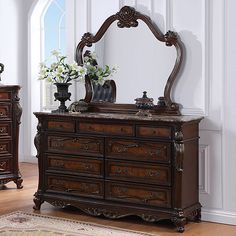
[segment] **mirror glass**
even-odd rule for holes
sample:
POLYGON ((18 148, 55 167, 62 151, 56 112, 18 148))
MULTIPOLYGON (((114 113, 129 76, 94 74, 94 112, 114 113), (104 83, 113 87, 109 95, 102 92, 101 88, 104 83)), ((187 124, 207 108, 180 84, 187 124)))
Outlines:
POLYGON ((157 40, 146 24, 142 21, 138 19, 139 25, 135 28, 119 28, 117 25, 117 21, 113 22, 100 41, 94 44, 92 48, 85 47, 83 51, 88 50, 97 52, 98 62, 101 65, 109 65, 110 67, 117 66, 118 68, 117 73, 111 78, 115 81, 117 88, 116 103, 129 103, 133 104, 135 103, 134 99, 142 96, 142 91, 147 91, 148 97, 153 98, 156 105, 159 97, 164 95, 164 89, 168 78, 174 66, 177 55, 175 47, 167 47, 164 43, 157 40))

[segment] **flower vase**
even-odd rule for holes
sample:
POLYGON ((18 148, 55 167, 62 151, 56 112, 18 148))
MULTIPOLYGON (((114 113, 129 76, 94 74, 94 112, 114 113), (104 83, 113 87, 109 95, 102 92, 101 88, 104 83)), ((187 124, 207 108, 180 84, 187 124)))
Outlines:
POLYGON ((65 104, 66 101, 69 100, 70 100, 71 94, 72 93, 68 92, 68 89, 71 84, 72 83, 54 83, 54 84, 57 88, 57 92, 54 93, 55 98, 55 102, 56 100, 60 101, 60 105, 57 110, 54 110, 51 112, 56 113, 63 113, 68 112, 68 110, 65 104))

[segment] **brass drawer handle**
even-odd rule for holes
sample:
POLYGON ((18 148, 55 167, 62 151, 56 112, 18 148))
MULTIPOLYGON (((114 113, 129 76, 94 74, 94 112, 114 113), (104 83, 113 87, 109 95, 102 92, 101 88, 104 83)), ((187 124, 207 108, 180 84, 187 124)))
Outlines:
POLYGON ((156 170, 147 170, 146 173, 147 176, 152 177, 157 177, 161 174, 156 170))
POLYGON ((0 116, 4 116, 5 114, 5 113, 1 111, 0 114, 0 116))
POLYGON ((4 146, 0 146, 0 151, 3 151, 4 150, 4 146))
POLYGON ((0 128, 0 133, 5 133, 6 131, 5 127, 1 127, 3 128, 0 128))

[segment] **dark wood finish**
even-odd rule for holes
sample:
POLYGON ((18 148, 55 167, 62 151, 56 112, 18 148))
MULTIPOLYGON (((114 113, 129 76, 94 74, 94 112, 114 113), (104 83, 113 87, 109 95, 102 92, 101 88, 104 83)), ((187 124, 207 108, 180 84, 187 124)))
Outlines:
MULTIPOLYGON (((176 50, 177 56, 176 61, 174 67, 167 80, 164 91, 164 97, 160 97, 158 104, 154 108, 153 112, 157 114, 176 115, 180 115, 179 105, 173 102, 171 98, 171 91, 173 84, 178 76, 182 64, 183 58, 183 48, 182 43, 176 32, 169 31, 165 34, 163 34, 153 21, 148 16, 136 11, 133 7, 125 6, 117 13, 107 18, 98 31, 95 35, 88 32, 84 34, 82 38, 77 47, 76 54, 76 60, 80 65, 83 64, 83 51, 85 46, 90 47, 95 43, 99 41, 104 35, 112 23, 116 21, 119 28, 124 28, 137 27, 139 23, 138 20, 140 20, 144 22, 153 34, 156 39, 166 44, 166 46, 174 46, 176 50)), ((93 94, 94 90, 91 81, 87 78, 85 88, 86 86, 86 91, 85 102, 91 102, 89 105, 92 108, 96 107, 96 109, 104 108, 104 105, 100 106, 102 102, 98 103, 92 102, 93 94)), ((114 112, 118 112, 122 109, 122 112, 128 112, 129 108, 125 105, 119 104, 119 107, 115 104, 108 103, 108 106, 113 109, 114 112)), ((132 112, 137 111, 134 105, 132 112)))
POLYGON ((19 189, 23 187, 22 185, 22 180, 18 165, 18 158, 19 128, 21 115, 22 111, 21 107, 19 103, 19 99, 18 94, 20 87, 16 85, 10 86, 5 86, 1 85, 0 88, 0 185, 6 184, 11 181, 14 181, 19 189))
POLYGON ((199 220, 201 209, 198 197, 198 126, 201 118, 197 117, 191 119, 183 116, 177 116, 168 118, 157 116, 151 119, 145 118, 136 118, 135 115, 123 116, 116 114, 111 117, 107 114, 106 118, 98 113, 91 117, 90 113, 78 115, 68 114, 53 114, 40 112, 42 113, 34 113, 38 119, 38 132, 35 138, 39 168, 39 179, 38 188, 34 200, 35 204, 34 209, 39 210, 41 205, 45 201, 59 207, 70 205, 77 207, 89 214, 97 216, 102 215, 113 219, 131 215, 137 215, 146 221, 153 222, 165 219, 171 220, 176 226, 179 232, 183 232, 187 219, 199 220), (132 131, 132 136, 126 136, 119 132, 122 126, 132 131), (93 124, 92 129, 88 128, 93 124))

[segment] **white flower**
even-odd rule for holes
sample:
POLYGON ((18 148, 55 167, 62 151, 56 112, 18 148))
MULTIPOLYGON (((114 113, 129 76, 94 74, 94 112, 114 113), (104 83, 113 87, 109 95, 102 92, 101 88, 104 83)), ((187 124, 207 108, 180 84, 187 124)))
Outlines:
POLYGON ((61 55, 59 51, 55 50, 53 50, 52 52, 51 50, 51 55, 56 56, 54 57, 59 57, 61 55))

